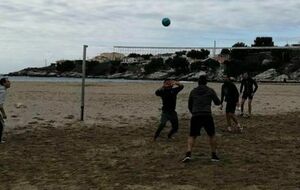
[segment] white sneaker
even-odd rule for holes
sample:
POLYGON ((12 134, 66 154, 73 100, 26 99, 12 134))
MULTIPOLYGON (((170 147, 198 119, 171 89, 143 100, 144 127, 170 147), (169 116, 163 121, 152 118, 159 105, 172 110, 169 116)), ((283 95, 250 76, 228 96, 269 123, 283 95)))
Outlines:
POLYGON ((191 161, 191 157, 187 156, 181 161, 184 163, 190 162, 191 161))
POLYGON ((2 140, 1 142, 0 140, 0 144, 3 144, 7 141, 2 140))
POLYGON ((243 126, 242 128, 240 124, 239 124, 237 125, 238 131, 242 133, 243 131, 243 126))

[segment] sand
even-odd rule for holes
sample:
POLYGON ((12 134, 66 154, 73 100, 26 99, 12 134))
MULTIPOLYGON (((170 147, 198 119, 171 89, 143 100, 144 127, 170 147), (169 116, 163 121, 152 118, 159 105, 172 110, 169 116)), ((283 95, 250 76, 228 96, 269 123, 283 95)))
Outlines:
MULTIPOLYGON (((195 160, 187 165, 179 162, 184 155, 190 115, 187 109, 187 101, 189 93, 197 83, 186 83, 184 90, 178 95, 177 110, 180 120, 180 130, 174 141, 169 143, 165 138, 170 126, 168 126, 157 143, 153 143, 151 139, 159 120, 161 100, 154 95, 154 91, 161 86, 161 82, 139 83, 89 83, 86 88, 86 109, 85 122, 80 122, 80 83, 72 83, 13 82, 7 98, 5 107, 8 115, 5 132, 6 144, 0 145, 0 189, 202 189, 295 189, 300 187, 299 179, 300 175, 300 137, 300 110, 299 85, 285 84, 259 84, 259 89, 253 101, 253 117, 249 119, 245 118, 240 118, 242 124, 245 128, 245 134, 229 134, 223 131, 225 127, 225 119, 222 112, 216 106, 212 108, 216 119, 217 133, 219 144, 219 153, 222 160, 219 164, 210 163, 206 135, 200 138, 195 149, 196 153, 195 160)), ((208 84, 220 95, 221 84, 215 83, 208 84)))

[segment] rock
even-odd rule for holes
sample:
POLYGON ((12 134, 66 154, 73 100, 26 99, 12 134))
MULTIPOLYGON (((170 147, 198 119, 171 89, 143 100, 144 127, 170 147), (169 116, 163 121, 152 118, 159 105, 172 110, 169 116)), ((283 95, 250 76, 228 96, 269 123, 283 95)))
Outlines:
POLYGON ((169 72, 165 72, 160 71, 153 73, 146 76, 145 77, 146 79, 159 80, 168 78, 171 74, 169 72))
POLYGON ((33 71, 28 71, 27 74, 29 76, 35 76, 40 77, 48 75, 47 74, 47 72, 43 72, 33 71))
POLYGON ((255 76, 254 79, 258 80, 256 81, 272 80, 276 77, 278 76, 278 74, 275 69, 271 68, 273 69, 270 69, 266 71, 255 76))
POLYGON ((224 75, 223 70, 224 69, 220 68, 218 69, 214 72, 208 72, 207 75, 208 80, 213 81, 222 81, 223 83, 223 77, 224 75))
POLYGON ((110 79, 118 79, 122 78, 123 74, 121 73, 118 73, 111 75, 106 78, 110 79))
POLYGON ((290 74, 290 78, 294 80, 300 81, 300 69, 298 69, 298 70, 290 74))
POLYGON ((262 62, 263 67, 264 66, 267 66, 271 64, 272 62, 272 60, 270 59, 264 59, 262 62))
POLYGON ((111 52, 113 53, 103 53, 91 59, 91 60, 96 61, 102 62, 116 60, 122 60, 125 56, 123 54, 115 52, 111 52))
POLYGON ((57 75, 57 73, 51 72, 46 75, 49 77, 56 77, 57 75))
POLYGON ((192 75, 193 76, 188 77, 188 80, 198 80, 200 76, 208 74, 206 72, 202 71, 198 72, 197 72, 192 75))
POLYGON ((186 75, 184 75, 178 78, 178 80, 188 80, 188 78, 196 74, 194 73, 190 73, 186 75))
POLYGON ((274 81, 281 82, 283 82, 289 79, 289 77, 287 75, 283 74, 281 75, 280 75, 274 78, 274 81))

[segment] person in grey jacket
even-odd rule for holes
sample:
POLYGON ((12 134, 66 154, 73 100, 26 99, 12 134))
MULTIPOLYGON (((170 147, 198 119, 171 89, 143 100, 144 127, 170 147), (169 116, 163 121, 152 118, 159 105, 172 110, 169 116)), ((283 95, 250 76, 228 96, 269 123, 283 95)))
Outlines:
POLYGON ((191 91, 188 102, 188 106, 189 110, 192 114, 190 125, 190 133, 188 139, 188 145, 186 155, 182 162, 187 162, 191 160, 192 149, 194 145, 196 137, 201 135, 200 134, 201 129, 203 126, 206 132, 209 137, 209 141, 211 148, 211 161, 220 161, 216 153, 217 145, 215 137, 215 128, 214 121, 212 115, 211 108, 211 104, 213 101, 215 105, 220 105, 221 102, 216 93, 213 89, 206 86, 207 82, 206 76, 200 76, 198 82, 199 85, 191 91))

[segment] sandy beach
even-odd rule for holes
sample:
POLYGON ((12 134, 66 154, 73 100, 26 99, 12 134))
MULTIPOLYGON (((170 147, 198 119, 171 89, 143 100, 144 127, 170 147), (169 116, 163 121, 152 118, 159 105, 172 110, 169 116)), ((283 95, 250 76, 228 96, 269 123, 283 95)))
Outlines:
MULTIPOLYGON (((300 135, 300 89, 299 84, 259 84, 259 88, 253 100, 253 118, 240 118, 242 124, 245 128, 245 133, 237 135, 224 132, 225 120, 223 113, 217 106, 213 107, 216 122, 220 156, 222 160, 219 164, 210 163, 206 135, 200 138, 195 149, 199 154, 191 164, 186 165, 179 162, 184 154, 188 132, 190 115, 187 108, 187 101, 190 91, 195 87, 197 83, 184 83, 185 89, 178 95, 177 104, 177 110, 180 120, 180 129, 176 139, 170 143, 165 137, 169 129, 168 125, 157 143, 150 142, 159 120, 161 103, 160 98, 154 95, 155 90, 160 87, 162 83, 156 81, 144 83, 126 83, 122 82, 88 83, 86 87, 85 122, 80 122, 80 103, 81 83, 25 82, 13 82, 7 96, 5 107, 8 117, 5 130, 6 143, 0 146, 0 189, 150 189, 254 189, 294 189, 300 187, 300 135)), ((220 95, 221 83, 208 83, 220 95)))

